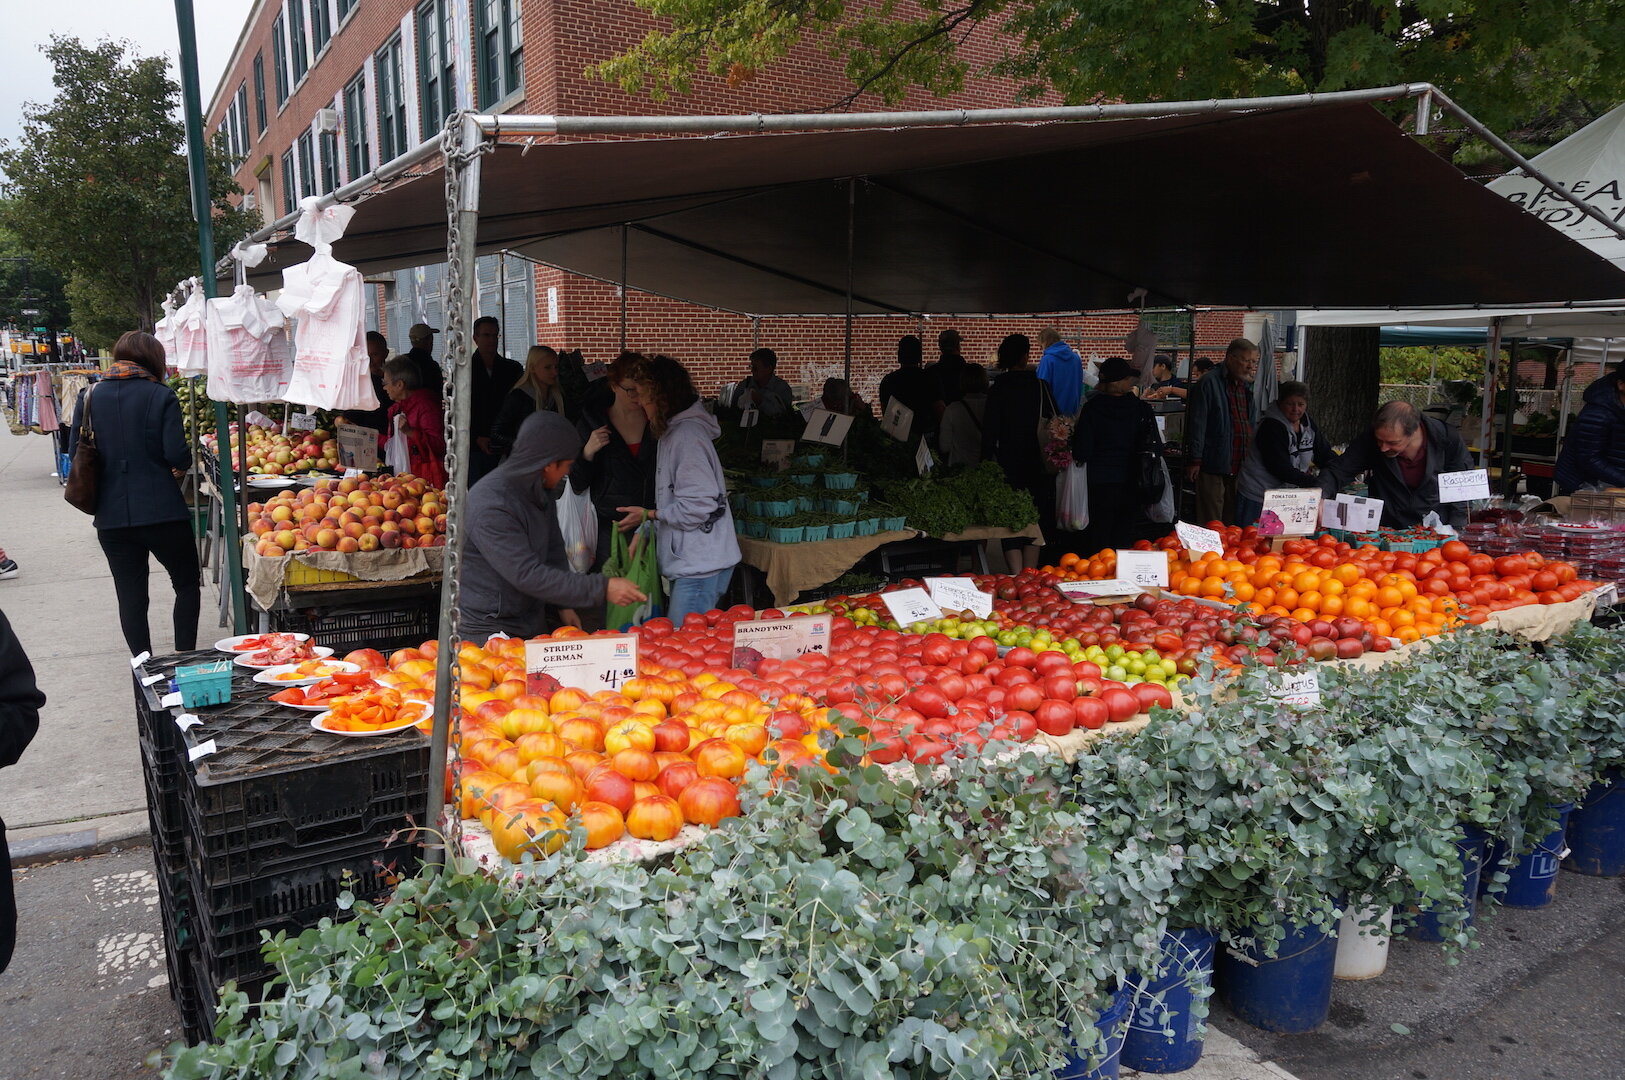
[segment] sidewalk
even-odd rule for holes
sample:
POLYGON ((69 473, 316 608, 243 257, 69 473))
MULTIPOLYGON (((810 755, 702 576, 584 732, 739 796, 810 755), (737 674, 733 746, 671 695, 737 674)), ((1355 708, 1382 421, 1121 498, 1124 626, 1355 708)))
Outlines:
MULTIPOLYGON (((0 427, 0 487, 6 511, 0 515, 0 546, 21 566, 20 575, 0 582, 0 605, 21 638, 48 700, 37 737, 18 763, 0 773, 0 816, 6 823, 13 861, 19 864, 86 853, 133 842, 144 843, 148 832, 127 652, 118 626, 113 588, 91 519, 66 504, 53 473, 51 441, 39 435, 16 436, 0 427)), ((155 651, 173 651, 169 612, 173 595, 166 576, 154 565, 151 612, 155 651)), ((206 585, 200 640, 215 640, 211 589, 206 585)))

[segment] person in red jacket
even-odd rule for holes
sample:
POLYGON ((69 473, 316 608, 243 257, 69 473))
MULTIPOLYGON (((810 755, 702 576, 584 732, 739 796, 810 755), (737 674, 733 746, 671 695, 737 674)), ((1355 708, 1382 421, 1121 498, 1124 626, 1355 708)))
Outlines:
POLYGON ((409 472, 439 488, 445 488, 447 477, 444 463, 446 450, 442 403, 432 392, 420 386, 420 370, 410 357, 396 356, 385 363, 383 371, 384 390, 393 403, 388 409, 388 427, 379 437, 380 452, 384 451, 392 433, 398 431, 407 440, 409 472))

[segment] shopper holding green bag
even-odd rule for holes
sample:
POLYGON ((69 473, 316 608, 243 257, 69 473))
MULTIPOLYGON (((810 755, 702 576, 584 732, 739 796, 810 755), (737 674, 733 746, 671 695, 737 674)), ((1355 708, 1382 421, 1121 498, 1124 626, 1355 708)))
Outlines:
POLYGON ((641 601, 623 604, 611 600, 606 606, 605 627, 612 630, 625 631, 663 613, 661 601, 662 583, 652 526, 645 525, 636 530, 630 543, 626 531, 614 529, 610 547, 611 553, 603 568, 605 574, 624 578, 633 582, 646 597, 641 601))
POLYGON ((660 440, 654 507, 619 507, 636 524, 655 521, 659 570, 672 584, 667 615, 680 626, 688 615, 716 608, 741 557, 729 508, 722 468, 712 442, 721 434, 717 420, 706 411, 684 366, 669 357, 655 356, 638 365, 633 376, 644 411, 660 440))
POLYGON ((481 643, 498 631, 524 639, 550 631, 548 606, 557 607, 561 623, 580 626, 575 608, 605 604, 628 605, 644 602, 645 594, 629 579, 571 572, 554 502, 583 444, 573 425, 559 414, 543 411, 525 418, 508 458, 469 492, 464 556, 460 576, 460 627, 463 638, 481 643))

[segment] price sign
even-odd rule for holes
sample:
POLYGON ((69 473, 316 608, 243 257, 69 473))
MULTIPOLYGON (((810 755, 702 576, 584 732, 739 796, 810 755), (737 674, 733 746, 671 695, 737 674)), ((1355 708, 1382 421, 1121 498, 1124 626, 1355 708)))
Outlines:
POLYGON ((1486 470, 1479 469, 1458 472, 1438 474, 1437 479, 1440 501, 1449 503, 1491 498, 1486 470))
POLYGON ((630 634, 560 640, 530 641, 526 643, 527 691, 531 693, 550 693, 553 688, 543 676, 548 676, 560 687, 592 692, 603 689, 616 690, 626 681, 636 676, 638 669, 637 636, 630 634))
POLYGON ((1373 532, 1379 527, 1384 505, 1384 500, 1340 494, 1332 501, 1322 503, 1321 526, 1359 532, 1373 532))
POLYGON ((1117 549, 1117 572, 1119 579, 1143 587, 1157 586, 1166 587, 1169 583, 1168 553, 1160 550, 1144 551, 1117 549))
POLYGON ((1596 609, 1605 609, 1613 607, 1618 602, 1618 586, 1614 582, 1598 588, 1595 605, 1596 609))
POLYGON ((921 588, 911 588, 884 593, 880 596, 899 626, 905 627, 916 622, 941 619, 942 609, 926 590, 921 588))
POLYGON ((743 429, 756 426, 759 421, 760 415, 759 410, 754 408, 749 408, 742 411, 740 416, 739 427, 743 429))
POLYGON ((832 634, 832 615, 825 614, 781 619, 762 619, 734 624, 734 667, 747 667, 740 660, 780 659, 787 660, 810 653, 829 655, 832 634), (747 649, 754 650, 754 655, 740 652, 747 649))
POLYGON ((1056 586, 1057 590, 1074 601, 1084 601, 1107 597, 1124 597, 1136 595, 1143 590, 1137 585, 1121 579, 1108 579, 1095 581, 1075 581, 1063 582, 1056 586))
POLYGON ((773 465, 781 469, 787 467, 794 449, 794 440, 784 439, 764 440, 761 453, 761 463, 773 465))
POLYGON ((811 413, 801 438, 805 441, 818 442, 838 447, 843 443, 852 425, 853 417, 815 408, 811 413))
POLYGON ((160 673, 149 676, 141 680, 143 686, 149 687, 169 677, 160 672, 160 673))
POLYGON ((210 739, 188 750, 188 761, 194 762, 205 756, 213 754, 217 752, 216 740, 210 739))
POLYGON ((1182 522, 1176 522, 1176 533, 1182 546, 1189 551, 1198 552, 1214 552, 1222 555, 1224 548, 1222 537, 1217 531, 1182 522))
POLYGON ((315 430, 317 423, 316 415, 308 413, 297 413, 289 415, 287 420, 286 429, 290 431, 308 431, 315 430))
POLYGON ((882 430, 898 441, 907 441, 915 412, 898 399, 893 397, 886 407, 882 421, 882 430))
POLYGON ((932 599, 945 611, 955 611, 970 610, 977 619, 986 619, 992 614, 994 599, 992 594, 977 589, 971 581, 961 578, 938 578, 925 578, 926 587, 932 599))
POLYGON ((192 714, 184 714, 176 718, 176 722, 179 729, 183 732, 192 727, 202 725, 201 719, 192 714))
POLYGON ((922 437, 915 456, 915 461, 919 475, 923 477, 931 470, 934 464, 934 460, 926 442, 922 437))
POLYGON ((373 429, 341 421, 336 424, 341 464, 347 468, 367 469, 376 468, 378 461, 377 432, 373 429))
POLYGON ((151 656, 150 651, 144 651, 139 654, 131 658, 130 662, 132 669, 138 668, 148 660, 151 656))
POLYGON ((1286 704, 1301 708, 1320 705, 1321 695, 1317 672, 1311 671, 1301 674, 1285 676, 1273 692, 1273 696, 1286 704))
POLYGON ((1265 492, 1258 528, 1260 536, 1307 536, 1314 532, 1319 520, 1321 493, 1315 489, 1276 489, 1265 492))
POLYGON ((161 708, 169 708, 181 705, 183 701, 183 694, 178 691, 164 695, 159 702, 161 708))

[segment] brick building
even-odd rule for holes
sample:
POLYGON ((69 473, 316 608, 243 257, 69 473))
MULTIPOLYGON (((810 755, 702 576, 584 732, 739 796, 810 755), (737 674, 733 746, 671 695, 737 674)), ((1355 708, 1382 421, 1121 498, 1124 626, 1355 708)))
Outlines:
MULTIPOLYGON (((810 42, 737 88, 707 74, 696 78, 692 93, 657 104, 585 75, 586 67, 636 44, 655 24, 629 0, 257 0, 206 114, 206 131, 220 133, 240 161, 236 178, 268 221, 293 211, 300 197, 330 191, 437 133, 455 110, 566 115, 672 114, 821 111, 850 91, 824 49, 810 42)), ((626 345, 672 354, 691 366, 703 393, 745 373, 745 356, 760 344, 779 351, 783 377, 811 388, 842 365, 843 327, 839 318, 770 316, 757 319, 634 291, 626 299, 626 345)), ((480 310, 504 322, 505 351, 522 359, 531 342, 581 349, 589 360, 609 359, 621 345, 620 288, 513 257, 487 256, 480 260, 480 310)), ((931 360, 936 332, 950 325, 962 331, 967 357, 985 360, 1004 333, 1037 333, 1035 319, 875 316, 858 319, 854 333, 854 383, 867 396, 892 363, 898 336, 921 332, 931 360)), ((443 266, 425 266, 381 276, 369 299, 369 322, 403 350, 406 328, 416 320, 441 325, 443 266)), ((1167 320, 1165 340, 1188 354, 1212 355, 1241 330, 1240 314, 1213 314, 1167 320)), ((1136 321, 1132 315, 1096 315, 1056 323, 1085 356, 1112 356, 1136 321)), ((1019 104, 1014 83, 977 77, 949 102, 916 91, 900 108, 1003 107, 1019 104)), ((977 28, 963 46, 972 62, 995 60, 1003 46, 989 30, 977 28)), ((870 111, 886 107, 876 98, 862 98, 852 107, 870 111)))

